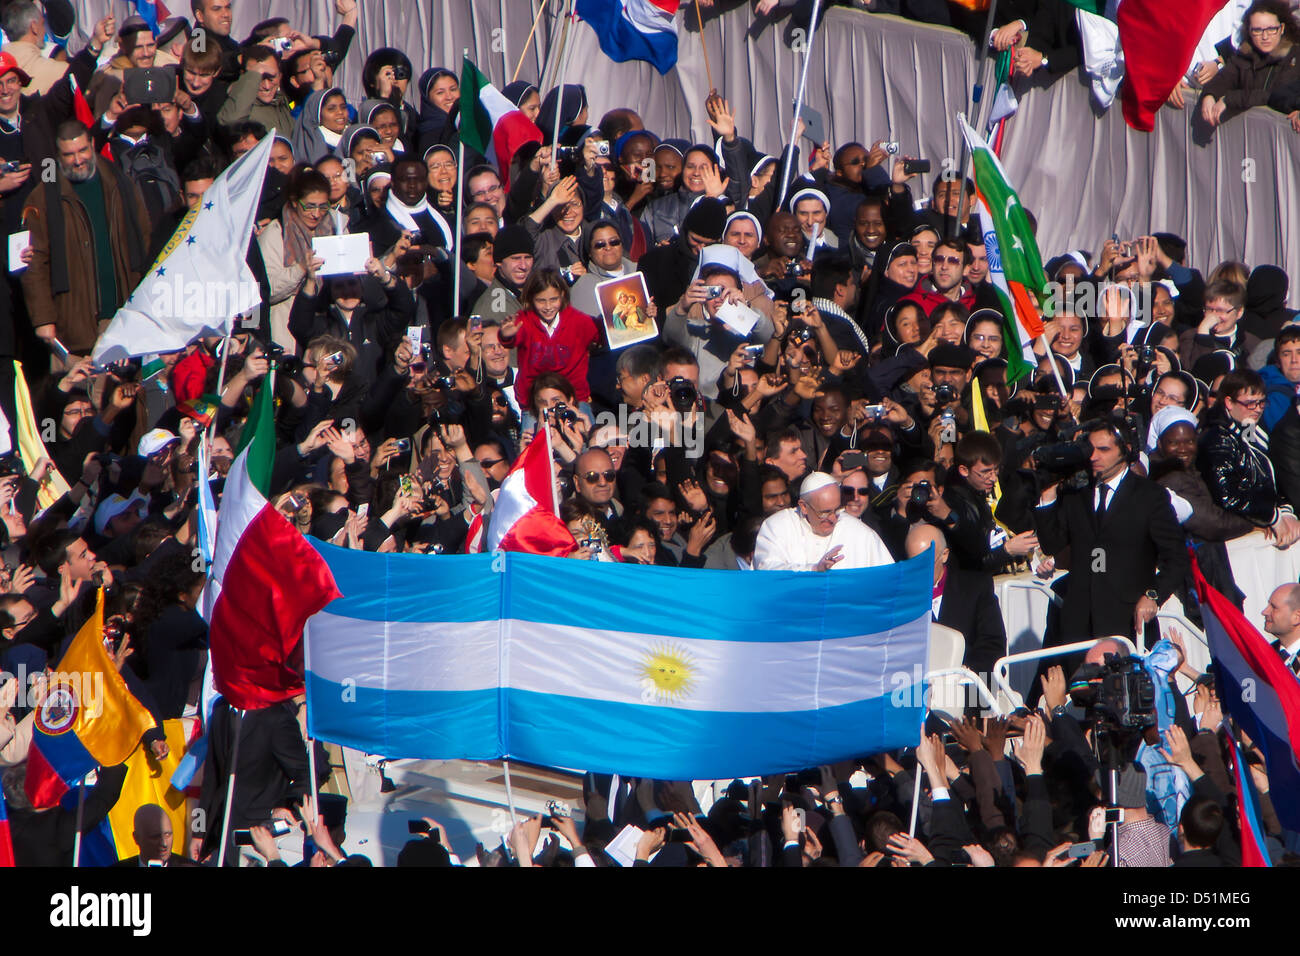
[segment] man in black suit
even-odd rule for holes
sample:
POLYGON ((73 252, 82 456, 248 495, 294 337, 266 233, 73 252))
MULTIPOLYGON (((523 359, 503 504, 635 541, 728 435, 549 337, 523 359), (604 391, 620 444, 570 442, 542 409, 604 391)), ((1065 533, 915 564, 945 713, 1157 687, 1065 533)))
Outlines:
POLYGON ((936 622, 960 632, 966 641, 962 664, 980 675, 988 674, 997 660, 1006 654, 1006 633, 999 605, 994 593, 992 576, 985 573, 962 571, 948 565, 950 552, 943 534, 938 528, 926 523, 917 523, 908 532, 906 540, 906 557, 911 558, 923 553, 933 545, 935 549, 933 615, 936 622))
MULTIPOLYGON (((268 707, 245 711, 239 723, 238 763, 229 831, 268 823, 275 815, 291 822, 295 819, 289 808, 305 796, 310 786, 308 755, 293 702, 287 701, 268 707)), ((203 842, 200 858, 218 851, 233 749, 236 718, 224 697, 214 707, 209 733, 210 744, 204 767, 201 799, 202 819, 206 824, 205 834, 196 834, 203 842)), ((232 836, 226 852, 226 865, 237 866, 238 854, 232 836)), ((317 753, 319 767, 328 767, 328 759, 321 750, 317 753)))
POLYGON ((1098 422, 1089 427, 1085 437, 1091 446, 1090 466, 1093 480, 1085 490, 1058 495, 1056 484, 1046 487, 1033 516, 1042 550, 1053 557, 1070 548, 1070 568, 1057 642, 1061 644, 1108 635, 1133 635, 1138 628, 1147 626, 1187 573, 1188 560, 1183 537, 1167 493, 1161 486, 1130 471, 1137 454, 1136 443, 1122 422, 1098 422))
POLYGON ((134 813, 132 837, 140 851, 137 855, 120 860, 115 866, 136 868, 149 866, 176 867, 195 866, 194 861, 173 852, 173 829, 171 821, 164 809, 156 804, 143 804, 134 813))
POLYGON ((1173 863, 1173 867, 1225 867, 1229 865, 1216 850, 1225 824, 1224 809, 1210 797, 1195 795, 1186 803, 1180 816, 1179 833, 1183 852, 1173 863))

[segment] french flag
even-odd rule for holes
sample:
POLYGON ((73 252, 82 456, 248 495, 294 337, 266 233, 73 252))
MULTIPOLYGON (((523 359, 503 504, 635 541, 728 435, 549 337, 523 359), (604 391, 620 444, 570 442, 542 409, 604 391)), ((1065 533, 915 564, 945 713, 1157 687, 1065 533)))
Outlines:
POLYGON ((576 548, 576 541, 556 512, 554 474, 546 424, 541 423, 539 432, 513 466, 503 482, 485 536, 471 526, 469 534, 480 538, 486 551, 502 550, 565 557, 576 548))
POLYGON ((681 0, 577 0, 575 13, 597 33, 601 50, 613 61, 643 60, 649 62, 663 75, 673 68, 677 60, 677 27, 675 19, 681 0))
POLYGON ((1270 796, 1280 822, 1287 829, 1300 830, 1300 763, 1296 760, 1300 745, 1300 682, 1265 638, 1241 612, 1207 582, 1193 558, 1192 569, 1212 660, 1217 673, 1220 697, 1229 714, 1263 754, 1270 785, 1270 796))

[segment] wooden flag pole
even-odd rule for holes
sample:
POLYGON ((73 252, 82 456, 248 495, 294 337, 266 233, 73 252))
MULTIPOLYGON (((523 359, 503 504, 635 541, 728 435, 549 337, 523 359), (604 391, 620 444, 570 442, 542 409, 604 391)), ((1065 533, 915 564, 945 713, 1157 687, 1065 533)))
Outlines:
POLYGON ((702 13, 700 3, 697 1, 695 5, 703 55, 706 69, 706 75, 710 92, 716 91, 716 87, 712 80, 710 64, 704 33, 704 26, 702 20, 702 13))
POLYGON ((533 22, 532 27, 523 47, 519 59, 512 75, 511 82, 517 80, 529 47, 542 17, 548 8, 551 0, 541 0, 537 14, 533 22))

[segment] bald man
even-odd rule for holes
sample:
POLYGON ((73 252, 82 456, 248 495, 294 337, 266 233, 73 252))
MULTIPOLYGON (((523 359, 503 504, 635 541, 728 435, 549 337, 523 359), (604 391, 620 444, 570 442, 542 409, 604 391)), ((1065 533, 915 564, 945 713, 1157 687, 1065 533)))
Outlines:
POLYGON ((996 661, 1006 654, 1007 643, 1004 623, 994 589, 992 576, 984 573, 964 571, 948 566, 950 553, 943 531, 926 523, 916 523, 909 531, 905 540, 906 556, 911 559, 934 548, 933 620, 960 632, 966 641, 962 664, 981 676, 990 674, 996 661))
POLYGON ((140 852, 135 856, 121 860, 115 865, 119 867, 148 867, 189 866, 197 865, 191 860, 172 852, 174 836, 171 819, 161 806, 154 804, 143 804, 137 810, 134 816, 132 836, 140 852))
POLYGON ((1272 645, 1293 672, 1300 676, 1300 584, 1290 583, 1281 586, 1274 590, 1263 613, 1265 630, 1273 638, 1272 645))
POLYGON ((754 556, 755 567, 760 570, 826 571, 835 568, 849 569, 871 567, 893 563, 892 556, 877 534, 860 520, 843 512, 840 486, 830 475, 822 472, 812 472, 803 481, 801 494, 797 506, 778 511, 765 519, 759 531, 754 556))

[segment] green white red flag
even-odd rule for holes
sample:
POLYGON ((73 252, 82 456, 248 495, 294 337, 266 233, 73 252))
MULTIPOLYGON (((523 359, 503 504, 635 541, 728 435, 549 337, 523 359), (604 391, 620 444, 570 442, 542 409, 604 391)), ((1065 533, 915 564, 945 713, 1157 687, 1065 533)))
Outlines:
POLYGON ((306 620, 341 594, 325 561, 303 536, 268 499, 275 448, 272 386, 268 375, 259 390, 241 441, 241 448, 228 473, 217 521, 212 570, 213 591, 219 587, 210 616, 210 653, 216 689, 237 709, 254 709, 269 706, 303 692, 302 633, 306 620))
POLYGON ((1047 282, 1036 240, 1027 215, 1000 162, 985 140, 959 116, 960 127, 972 154, 975 188, 976 211, 979 215, 989 268, 989 280, 999 296, 1008 342, 1020 342, 1021 351, 1008 347, 1007 381, 1012 382, 1032 373, 1034 361, 1031 342, 1044 334, 1041 310, 1048 297, 1047 282))

